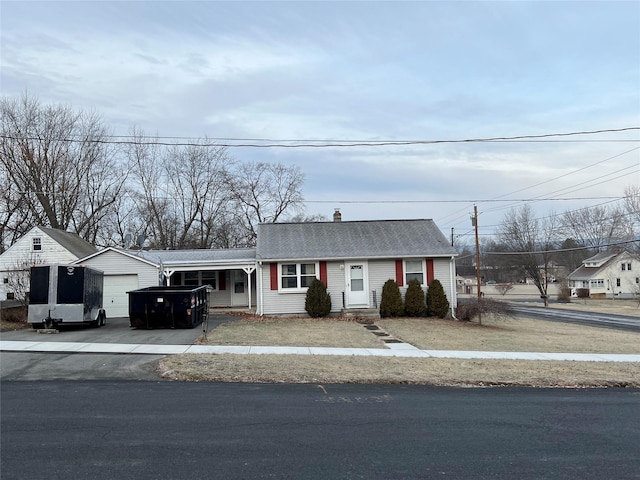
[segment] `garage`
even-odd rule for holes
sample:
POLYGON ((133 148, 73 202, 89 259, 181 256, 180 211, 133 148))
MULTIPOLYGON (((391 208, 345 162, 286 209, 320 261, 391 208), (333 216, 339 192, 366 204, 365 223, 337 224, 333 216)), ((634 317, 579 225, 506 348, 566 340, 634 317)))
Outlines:
POLYGON ((138 289, 139 285, 137 274, 129 274, 125 275, 104 275, 104 294, 103 292, 104 306, 108 318, 121 317, 128 317, 128 297, 127 292, 138 289))

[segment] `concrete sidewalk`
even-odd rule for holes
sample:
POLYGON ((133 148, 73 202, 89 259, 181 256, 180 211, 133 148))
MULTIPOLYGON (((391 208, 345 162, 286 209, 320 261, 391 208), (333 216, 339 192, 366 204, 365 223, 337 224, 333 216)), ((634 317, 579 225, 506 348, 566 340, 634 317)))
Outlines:
POLYGON ((82 353, 163 355, 208 353, 213 354, 257 354, 320 355, 434 358, 485 359, 531 360, 610 362, 640 362, 640 354, 561 353, 527 352, 453 351, 449 350, 422 350, 405 343, 390 344, 384 349, 358 348, 304 347, 284 346, 223 346, 201 345, 164 345, 142 344, 98 343, 66 342, 7 341, 0 341, 0 351, 8 352, 55 353, 82 353))

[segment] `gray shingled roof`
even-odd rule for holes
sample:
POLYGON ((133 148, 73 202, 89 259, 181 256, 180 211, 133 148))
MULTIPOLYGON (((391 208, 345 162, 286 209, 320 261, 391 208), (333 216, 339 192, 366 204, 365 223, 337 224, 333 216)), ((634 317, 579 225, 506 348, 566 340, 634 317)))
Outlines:
POLYGON ((208 264, 251 263, 255 262, 256 254, 256 250, 252 248, 236 248, 234 249, 204 249, 182 250, 127 250, 126 252, 132 255, 140 257, 157 265, 160 261, 165 265, 197 264, 202 263, 208 264))
POLYGON ((448 256, 456 255, 456 251, 431 219, 416 220, 351 221, 339 222, 273 223, 258 224, 256 257, 260 260, 330 259, 369 258, 393 258, 417 256, 448 256))
POLYGON ((95 247, 74 233, 68 232, 62 230, 45 227, 38 227, 43 232, 78 258, 82 258, 90 255, 98 251, 95 247))

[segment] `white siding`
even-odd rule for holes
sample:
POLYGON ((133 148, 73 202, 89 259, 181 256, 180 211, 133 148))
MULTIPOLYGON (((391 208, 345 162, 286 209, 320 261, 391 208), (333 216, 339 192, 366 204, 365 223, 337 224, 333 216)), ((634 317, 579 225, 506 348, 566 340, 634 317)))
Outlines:
MULTIPOLYGON (((105 276, 105 283, 112 283, 109 277, 133 276, 137 276, 137 288, 144 288, 159 285, 158 268, 143 261, 120 253, 116 251, 110 250, 95 256, 83 262, 81 264, 103 271, 105 276)), ((125 290, 121 290, 116 293, 122 297, 108 300, 114 300, 113 304, 128 305, 128 297, 125 290)), ((109 304, 105 304, 105 308, 107 312, 107 316, 115 316, 109 310, 109 304)), ((116 307, 116 312, 119 317, 123 313, 119 307, 116 307)))
POLYGON ((281 293, 277 290, 271 290, 270 273, 270 264, 266 263, 262 265, 262 279, 263 301, 262 305, 264 309, 263 313, 266 315, 283 315, 306 314, 304 307, 306 294, 301 292, 289 293, 281 293))
POLYGON ((158 268, 141 260, 122 254, 116 251, 111 250, 95 256, 81 263, 97 269, 103 271, 105 275, 119 275, 136 274, 138 277, 138 288, 144 288, 152 286, 157 286, 159 283, 158 268))
POLYGON ((438 258, 434 260, 434 275, 441 283, 448 301, 449 301, 450 307, 455 309, 457 306, 457 301, 455 285, 455 269, 452 273, 451 267, 452 259, 438 258))
POLYGON ((77 257, 52 239, 36 226, 15 243, 0 256, 0 300, 6 300, 7 286, 4 279, 17 274, 14 272, 19 268, 24 268, 28 269, 31 265, 38 264, 68 264, 77 260, 77 257), (37 237, 41 239, 41 250, 37 251, 33 251, 33 238, 37 237))
MULTIPOLYGON (((304 307, 306 297, 305 293, 282 293, 270 289, 270 265, 264 263, 261 276, 263 297, 262 302, 263 314, 270 315, 283 315, 306 314, 304 307)), ((390 279, 395 280, 395 259, 384 259, 380 260, 368 260, 369 308, 379 308, 383 284, 390 279)), ((339 267, 349 262, 343 261, 327 262, 327 289, 332 299, 332 312, 336 313, 341 311, 343 307, 343 292, 345 292, 345 270, 339 267)), ((446 258, 436 258, 434 262, 434 275, 442 284, 446 295, 451 305, 455 307, 456 300, 454 291, 452 296, 452 286, 455 286, 455 279, 451 270, 451 260, 446 258)), ((406 285, 400 289, 403 295, 406 290, 406 285)))
POLYGON ((371 307, 379 308, 383 286, 386 281, 390 279, 395 280, 395 259, 390 260, 377 260, 369 262, 369 269, 370 303, 371 307), (375 292, 375 305, 373 301, 373 291, 375 292))

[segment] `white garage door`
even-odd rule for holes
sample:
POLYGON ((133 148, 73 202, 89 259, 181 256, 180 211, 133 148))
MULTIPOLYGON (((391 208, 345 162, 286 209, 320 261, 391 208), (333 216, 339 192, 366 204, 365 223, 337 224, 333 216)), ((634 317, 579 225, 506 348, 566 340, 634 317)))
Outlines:
POLYGON ((103 297, 107 318, 122 317, 128 317, 128 296, 126 292, 138 289, 138 276, 134 274, 132 275, 104 275, 104 292, 103 297))

